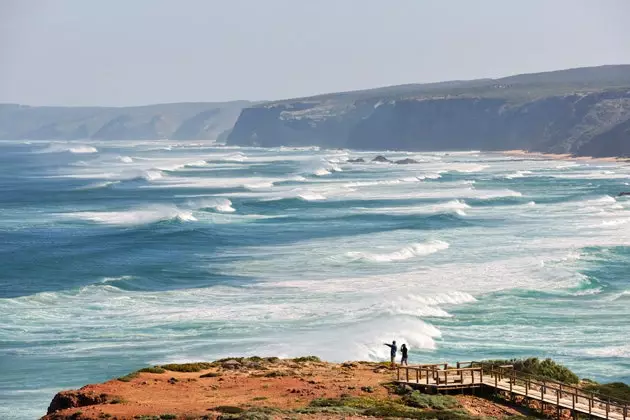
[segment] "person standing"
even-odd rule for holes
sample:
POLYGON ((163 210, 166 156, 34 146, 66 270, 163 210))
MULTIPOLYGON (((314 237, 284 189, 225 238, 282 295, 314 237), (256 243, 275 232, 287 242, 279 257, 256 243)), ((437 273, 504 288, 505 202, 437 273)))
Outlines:
POLYGON ((408 365, 408 349, 406 346, 406 344, 402 344, 401 349, 402 356, 401 359, 401 365, 408 365))
POLYGON ((395 358, 397 351, 397 347, 396 342, 394 339, 391 344, 385 343, 383 344, 385 345, 389 347, 390 347, 390 351, 391 365, 394 366, 395 364, 395 358))

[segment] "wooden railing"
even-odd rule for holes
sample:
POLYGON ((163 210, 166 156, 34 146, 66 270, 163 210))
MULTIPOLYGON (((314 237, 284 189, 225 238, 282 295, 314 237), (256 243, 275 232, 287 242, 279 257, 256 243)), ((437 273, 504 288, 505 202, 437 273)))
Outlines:
POLYGON ((397 369, 397 378, 399 381, 403 379, 407 382, 414 382, 418 384, 423 384, 430 385, 434 384, 447 386, 457 384, 464 384, 465 379, 470 378, 470 382, 465 383, 472 385, 483 383, 483 369, 480 367, 454 368, 449 368, 448 364, 444 363, 442 364, 437 364, 413 366, 399 366, 397 369))
POLYGON ((569 409, 591 415, 608 419, 612 413, 616 419, 620 415, 624 420, 629 419, 630 409, 630 402, 595 392, 586 391, 576 386, 535 376, 518 371, 511 365, 494 365, 482 362, 459 362, 454 366, 450 366, 446 363, 417 365, 413 366, 397 366, 397 380, 405 383, 442 387, 456 386, 460 387, 485 385, 498 390, 520 395, 546 403, 554 404, 557 408, 559 417, 561 409, 569 409))
POLYGON ((592 409, 596 407, 605 411, 607 419, 612 411, 622 415, 625 420, 630 412, 630 401, 612 397, 596 392, 586 391, 576 386, 540 377, 515 370, 512 365, 492 365, 481 362, 472 362, 470 366, 479 366, 490 379, 491 386, 494 378, 494 387, 498 389, 501 382, 507 379, 509 384, 509 391, 512 392, 515 385, 519 385, 525 388, 525 397, 531 396, 548 403, 549 392, 556 397, 555 404, 560 408, 560 399, 571 398, 571 407, 562 407, 576 410, 576 405, 583 404, 588 407, 588 415, 592 414, 592 409))

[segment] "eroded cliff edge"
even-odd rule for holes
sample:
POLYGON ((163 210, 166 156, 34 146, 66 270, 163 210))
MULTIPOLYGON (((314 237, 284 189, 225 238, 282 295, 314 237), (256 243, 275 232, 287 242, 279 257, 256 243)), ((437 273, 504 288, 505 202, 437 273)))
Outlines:
POLYGON ((469 149, 490 150, 524 149, 537 152, 568 153, 600 157, 630 155, 630 66, 604 66, 516 76, 496 80, 490 79, 401 86, 266 103, 244 109, 227 140, 228 144, 246 146, 309 146, 338 147, 369 150, 395 149, 412 151, 469 149))

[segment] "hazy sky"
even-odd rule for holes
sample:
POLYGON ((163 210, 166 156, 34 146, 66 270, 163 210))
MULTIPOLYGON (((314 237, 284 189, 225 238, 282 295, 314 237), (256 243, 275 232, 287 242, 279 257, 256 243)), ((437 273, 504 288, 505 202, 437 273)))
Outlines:
POLYGON ((630 63, 630 0, 462 0, 458 1, 438 0, 195 0, 0 0, 0 101, 40 105, 130 105, 163 102, 273 99, 397 84, 500 76, 537 71, 603 64, 630 63))

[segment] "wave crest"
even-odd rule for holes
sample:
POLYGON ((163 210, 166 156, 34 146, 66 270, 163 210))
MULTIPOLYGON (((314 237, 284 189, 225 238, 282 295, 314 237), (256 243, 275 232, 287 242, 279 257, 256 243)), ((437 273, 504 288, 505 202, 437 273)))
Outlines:
POLYGON ((190 210, 182 210, 174 206, 153 205, 146 208, 125 211, 105 212, 79 212, 66 214, 66 216, 102 224, 127 226, 132 225, 150 224, 162 221, 177 220, 183 222, 197 221, 190 210))
POLYGON ((439 240, 434 240, 423 243, 413 243, 394 252, 386 253, 349 252, 345 254, 353 260, 361 260, 373 262, 388 262, 401 261, 416 257, 429 255, 448 248, 449 244, 446 242, 439 240))

